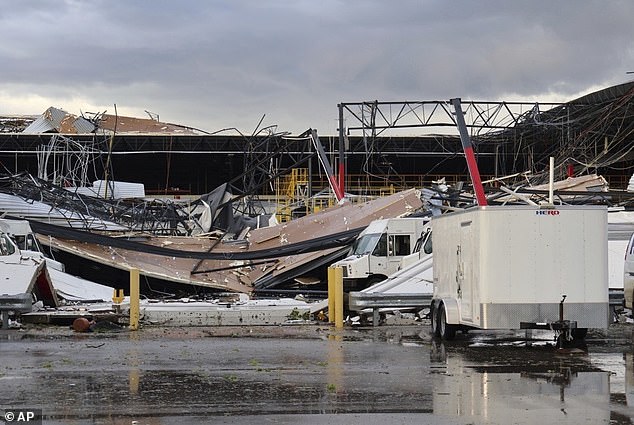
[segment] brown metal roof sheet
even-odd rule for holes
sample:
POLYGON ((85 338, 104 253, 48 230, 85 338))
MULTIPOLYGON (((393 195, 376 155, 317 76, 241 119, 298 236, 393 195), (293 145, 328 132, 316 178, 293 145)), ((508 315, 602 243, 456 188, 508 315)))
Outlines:
MULTIPOLYGON (((43 243, 97 262, 122 269, 137 268, 141 270, 141 274, 175 282, 186 283, 237 292, 251 292, 256 281, 265 276, 269 279, 284 273, 287 277, 290 270, 307 264, 337 250, 333 249, 272 259, 264 264, 250 265, 250 261, 220 260, 205 260, 201 262, 191 259, 160 256, 99 245, 47 237, 42 240, 43 243), (211 272, 196 274, 191 273, 195 270, 217 270, 211 272)), ((209 252, 234 252, 247 249, 260 250, 282 246, 365 226, 377 219, 397 217, 409 214, 422 207, 419 191, 411 189, 393 195, 377 199, 361 204, 345 204, 336 206, 320 212, 302 217, 280 226, 252 230, 248 236, 249 246, 237 246, 233 244, 218 244, 216 239, 189 237, 160 237, 150 238, 146 243, 188 251, 209 252)))
POLYGON ((149 134, 153 133, 170 134, 197 134, 193 129, 173 124, 164 123, 156 120, 122 116, 118 116, 107 114, 102 114, 99 126, 101 129, 118 133, 130 133, 149 134))

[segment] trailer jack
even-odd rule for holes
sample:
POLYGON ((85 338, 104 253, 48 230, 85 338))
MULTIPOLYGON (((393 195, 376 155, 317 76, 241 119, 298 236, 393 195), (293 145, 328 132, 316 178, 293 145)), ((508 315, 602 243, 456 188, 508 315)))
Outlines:
POLYGON ((554 340, 556 344, 557 349, 567 348, 571 346, 573 341, 584 338, 586 329, 581 329, 577 327, 577 322, 564 319, 563 305, 567 296, 563 295, 559 305, 559 320, 548 323, 534 323, 520 322, 520 329, 534 329, 551 330, 555 332, 554 340))
POLYGON ((567 296, 563 295, 559 305, 559 321, 551 323, 551 329, 555 331, 555 335, 554 339, 556 343, 556 348, 561 349, 569 347, 574 339, 572 330, 577 328, 577 321, 564 320, 564 302, 567 296))

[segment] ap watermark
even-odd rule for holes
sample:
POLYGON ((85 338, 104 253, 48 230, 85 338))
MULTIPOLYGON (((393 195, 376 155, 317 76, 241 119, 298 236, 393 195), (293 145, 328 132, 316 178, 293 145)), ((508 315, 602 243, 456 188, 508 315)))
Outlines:
POLYGON ((2 418, 5 424, 19 424, 42 425, 42 409, 31 409, 27 408, 13 409, 5 408, 3 412, 2 418))

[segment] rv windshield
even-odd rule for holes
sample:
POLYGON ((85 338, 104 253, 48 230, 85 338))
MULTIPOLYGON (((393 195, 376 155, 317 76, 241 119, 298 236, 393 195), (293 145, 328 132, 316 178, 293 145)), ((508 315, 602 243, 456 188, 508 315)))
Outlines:
POLYGON ((15 246, 6 234, 0 234, 0 255, 3 256, 10 255, 14 254, 16 250, 15 246))
POLYGON ((353 245, 352 250, 352 255, 364 255, 368 254, 372 252, 376 246, 382 234, 366 234, 357 239, 353 245))

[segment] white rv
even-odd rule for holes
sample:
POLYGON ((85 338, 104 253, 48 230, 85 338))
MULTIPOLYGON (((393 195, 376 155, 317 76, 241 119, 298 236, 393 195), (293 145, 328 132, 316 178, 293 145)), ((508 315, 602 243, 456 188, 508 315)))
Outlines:
POLYGON ((569 339, 585 337, 588 328, 607 328, 609 321, 607 250, 607 213, 605 207, 591 206, 486 206, 432 218, 431 226, 435 235, 443 235, 434 239, 434 290, 431 307, 433 333, 445 339, 453 338, 457 330, 480 329, 554 329, 569 339))
POLYGON ((352 247, 349 256, 333 264, 333 266, 341 266, 343 270, 344 287, 349 288, 363 289, 371 284, 382 281, 400 269, 402 260, 420 250, 429 229, 426 225, 430 218, 397 218, 376 220, 370 223, 359 236, 352 247))
MULTIPOLYGON (((10 237, 21 253, 25 256, 31 256, 40 260, 45 258, 41 245, 32 231, 28 221, 15 219, 6 219, 0 218, 0 231, 10 237)), ((52 269, 64 272, 64 265, 55 260, 46 257, 47 266, 49 271, 52 269)))
POLYGON ((625 253, 623 286, 624 294, 624 301, 625 307, 634 310, 634 233, 630 239, 625 253))

